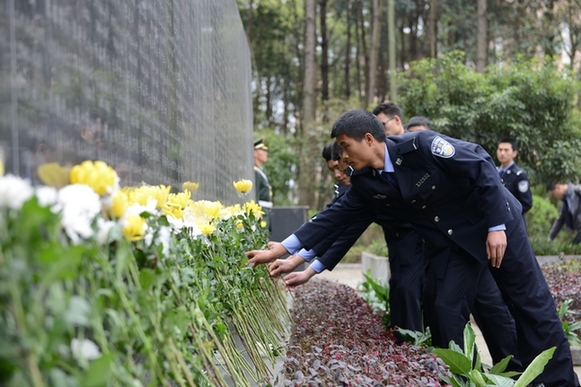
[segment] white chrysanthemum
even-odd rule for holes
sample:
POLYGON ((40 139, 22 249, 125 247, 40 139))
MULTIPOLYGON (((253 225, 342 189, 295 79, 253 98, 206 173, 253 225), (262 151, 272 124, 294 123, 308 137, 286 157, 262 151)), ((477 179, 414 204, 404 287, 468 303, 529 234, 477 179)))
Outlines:
POLYGON ((65 187, 60 190, 58 194, 58 203, 52 208, 61 214, 61 225, 73 243, 77 244, 81 242, 81 238, 88 239, 93 235, 92 223, 96 216, 101 211, 101 204, 99 195, 93 189, 86 185, 80 184, 73 184, 65 187))
POLYGON ((162 226, 159 231, 157 240, 157 244, 161 244, 163 247, 162 251, 165 258, 169 258, 170 247, 171 235, 171 231, 170 227, 164 226, 162 226))
POLYGON ((0 208, 8 208, 18 210, 22 208, 23 203, 30 199, 33 195, 34 191, 29 181, 13 175, 7 175, 0 178, 0 208))
POLYGON ((127 208, 125 212, 124 217, 131 215, 141 215, 141 213, 146 212, 152 214, 152 215, 159 214, 159 212, 156 207, 157 205, 157 199, 149 197, 145 206, 141 205, 137 202, 132 204, 127 208))
POLYGON ((111 229, 117 225, 117 223, 113 221, 108 220, 101 218, 97 218, 97 229, 96 240, 99 245, 104 245, 109 243, 109 233, 111 229))
POLYGON ((167 219, 171 227, 175 232, 179 232, 183 228, 185 224, 183 220, 181 219, 179 219, 169 216, 168 215, 167 219))
POLYGON ((189 223, 184 226, 187 227, 188 231, 190 237, 194 238, 194 239, 203 234, 199 227, 197 222, 195 223, 189 223))
POLYGON ((94 360, 102 356, 97 345, 92 341, 87 339, 79 340, 74 337, 71 341, 71 352, 73 356, 76 360, 86 359, 87 360, 94 360))
POLYGON ((58 196, 58 192, 55 188, 46 186, 42 186, 37 188, 35 193, 37 198, 40 205, 44 207, 48 207, 52 206, 57 203, 58 196))
POLYGON ((147 229, 145 234, 143 238, 143 240, 146 246, 151 247, 153 242, 153 229, 149 228, 150 229, 147 229))

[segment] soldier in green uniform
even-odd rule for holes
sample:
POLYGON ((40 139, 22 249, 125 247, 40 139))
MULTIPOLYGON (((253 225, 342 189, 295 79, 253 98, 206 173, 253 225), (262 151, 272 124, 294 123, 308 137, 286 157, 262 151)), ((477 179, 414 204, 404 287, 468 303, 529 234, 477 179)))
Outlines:
POLYGON ((266 223, 267 230, 271 231, 270 213, 273 206, 272 199, 272 190, 269 179, 262 169, 262 165, 267 161, 268 155, 268 148, 264 143, 262 138, 254 141, 254 160, 255 182, 256 201, 261 206, 264 213, 263 219, 266 223))

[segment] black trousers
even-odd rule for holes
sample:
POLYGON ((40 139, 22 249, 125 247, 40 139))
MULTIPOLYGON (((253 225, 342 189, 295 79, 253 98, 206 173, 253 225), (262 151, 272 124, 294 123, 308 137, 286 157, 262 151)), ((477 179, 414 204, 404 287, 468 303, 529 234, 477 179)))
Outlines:
POLYGON ((463 346, 463 329, 468 322, 471 311, 483 335, 495 364, 510 354, 514 356, 509 365, 510 370, 521 371, 523 367, 518 359, 517 335, 514 321, 493 278, 487 268, 463 250, 456 246, 451 248, 447 251, 448 259, 444 277, 436 276, 433 270, 428 268, 425 299, 426 319, 432 333, 432 342, 434 346, 448 348, 449 342, 453 340, 456 344, 463 346))
MULTIPOLYGON (((569 345, 566 338, 549 289, 531 247, 522 222, 518 221, 511 234, 506 235, 508 244, 500 269, 482 264, 460 248, 450 248, 447 265, 443 279, 430 274, 427 285, 433 311, 428 314, 429 323, 432 330, 434 346, 448 347, 448 340, 453 339, 462 342, 460 333, 468 320, 470 307, 476 298, 478 285, 485 269, 491 273, 514 320, 517 334, 518 355, 525 369, 537 355, 549 348, 556 347, 554 355, 535 382, 543 382, 546 387, 579 387, 579 381, 574 371, 569 345)), ((485 319, 482 325, 485 329, 495 329, 487 326, 497 322, 485 319)))
POLYGON ((536 382, 543 382, 546 387, 578 387, 579 383, 577 376, 574 372, 570 348, 557 313, 551 294, 528 239, 523 225, 520 221, 511 234, 507 236, 508 244, 506 252, 500 268, 489 268, 515 321, 518 339, 519 354, 524 367, 528 366, 534 358, 543 351, 552 347, 556 347, 555 353, 536 382))
POLYGON ((390 257, 389 255, 391 276, 389 281, 390 289, 389 295, 391 326, 416 331, 423 331, 423 323, 422 302, 424 286, 425 261, 423 254, 423 243, 420 237, 415 234, 407 238, 397 241, 397 243, 414 243, 416 247, 413 253, 413 259, 400 257, 396 254, 392 254, 393 246, 390 242, 390 257))

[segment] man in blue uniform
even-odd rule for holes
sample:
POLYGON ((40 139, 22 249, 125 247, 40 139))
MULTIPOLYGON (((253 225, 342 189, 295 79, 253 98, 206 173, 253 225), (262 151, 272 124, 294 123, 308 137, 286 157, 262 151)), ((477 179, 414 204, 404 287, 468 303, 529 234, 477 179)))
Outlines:
MULTIPOLYGON (((269 273, 275 277, 294 270, 306 261, 312 262, 310 267, 305 270, 287 275, 284 280, 286 287, 293 288, 307 282, 316 274, 326 269, 332 271, 360 235, 372 222, 376 222, 382 226, 389 253, 391 275, 390 280, 390 321, 392 327, 399 327, 415 331, 423 331, 424 319, 432 326, 436 317, 444 320, 434 326, 448 330, 445 340, 460 343, 463 336, 463 326, 454 323, 456 316, 444 315, 431 309, 432 302, 422 303, 424 296, 430 301, 434 298, 432 291, 424 291, 424 274, 428 260, 424 258, 424 253, 429 257, 430 251, 425 251, 423 240, 411 225, 393 217, 373 211, 365 216, 359 216, 355 223, 336 240, 330 248, 325 251, 324 243, 320 244, 309 251, 302 250, 297 254, 283 260, 276 260, 268 265, 269 273), (315 254, 320 257, 312 263, 315 254)), ((477 294, 471 312, 481 331, 495 365, 510 354, 515 356, 509 363, 507 369, 514 371, 522 371, 522 366, 518 358, 517 337, 514 322, 491 275, 487 271, 479 283, 477 294)), ((327 161, 328 167, 340 184, 336 186, 334 202, 344 194, 349 184, 349 178, 344 172, 346 166, 339 157, 340 147, 334 142, 336 148, 332 150, 330 145, 324 149, 323 156, 327 161)), ((396 332, 396 339, 403 340, 396 332)), ((435 262, 438 257, 432 257, 435 262)))
MULTIPOLYGON (((247 252, 249 263, 265 263, 302 248, 312 248, 325 239, 333 236, 337 229, 347 227, 359 216, 370 208, 409 221, 424 238, 439 259, 432 263, 434 272, 439 268, 443 277, 434 283, 434 311, 455 316, 462 325, 466 324, 483 270, 490 270, 514 318, 518 334, 519 355, 526 368, 540 352, 555 346, 554 354, 537 381, 548 387, 580 386, 573 367, 570 349, 549 290, 527 237, 521 214, 521 205, 504 187, 490 157, 479 145, 453 139, 431 131, 423 131, 387 138, 377 117, 363 110, 354 110, 343 114, 333 126, 332 135, 343 149, 343 156, 357 173, 351 176, 351 188, 333 206, 319 214, 280 244, 273 244, 270 250, 258 250, 247 252)), ((448 346, 437 331, 434 344, 438 346, 448 346)))
MULTIPOLYGON (((415 331, 423 331, 422 307, 421 303, 425 265, 423 257, 423 242, 412 226, 392 216, 368 212, 363 216, 359 217, 355 223, 341 234, 339 238, 327 249, 322 244, 309 251, 303 250, 285 260, 277 260, 269 265, 269 270, 272 276, 277 276, 292 271, 306 261, 311 262, 316 255, 315 251, 320 251, 319 258, 312 263, 310 269, 295 273, 299 278, 295 282, 285 282, 291 287, 307 282, 312 276, 325 270, 332 270, 345 255, 358 238, 368 227, 373 222, 377 223, 382 227, 389 252, 389 260, 391 275, 389 280, 390 288, 390 322, 392 327, 399 327, 415 331)), ((346 165, 340 160, 340 147, 334 142, 323 149, 323 156, 326 160, 327 165, 339 184, 335 188, 336 194, 331 204, 343 196, 349 185, 349 176, 345 173, 346 165)), ((293 274, 288 279, 293 281, 293 274)), ((403 341, 402 337, 397 338, 403 341)))
POLYGON ((517 141, 508 137, 500 140, 497 145, 497 157, 501 165, 497 167, 499 174, 505 186, 516 198, 521 203, 523 219, 525 213, 531 209, 533 204, 532 195, 527 174, 521 169, 517 165, 514 160, 518 156, 517 141))

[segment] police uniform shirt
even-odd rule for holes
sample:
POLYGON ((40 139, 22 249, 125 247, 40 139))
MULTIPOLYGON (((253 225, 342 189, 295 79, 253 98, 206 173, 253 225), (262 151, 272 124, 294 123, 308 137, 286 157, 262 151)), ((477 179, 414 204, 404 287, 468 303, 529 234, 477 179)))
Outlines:
POLYGON ((506 188, 515 196, 522 206, 522 212, 523 214, 530 210, 533 204, 532 195, 527 174, 513 162, 508 167, 504 168, 498 167, 499 174, 506 188))

